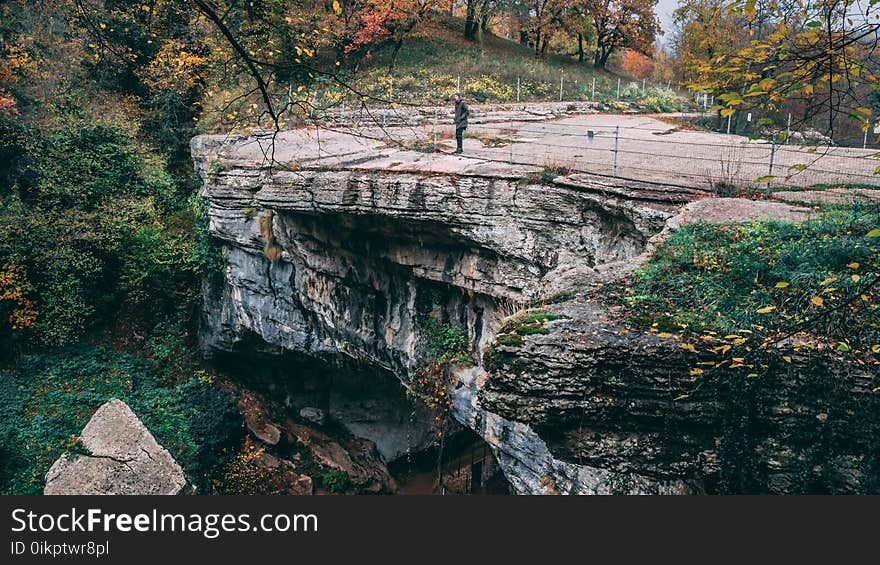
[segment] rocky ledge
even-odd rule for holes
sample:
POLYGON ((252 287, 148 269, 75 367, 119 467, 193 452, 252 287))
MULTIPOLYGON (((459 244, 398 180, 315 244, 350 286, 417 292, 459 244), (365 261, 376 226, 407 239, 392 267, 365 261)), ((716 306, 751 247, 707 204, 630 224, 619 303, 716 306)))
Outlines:
MULTIPOLYGON (((631 182, 585 174, 553 178, 531 168, 474 162, 451 167, 445 157, 427 161, 422 154, 401 150, 342 151, 307 163, 297 160, 300 133, 279 134, 271 151, 281 163, 266 166, 265 139, 201 136, 191 146, 209 206, 210 231, 220 244, 227 264, 222 286, 206 294, 201 339, 207 356, 293 352, 338 365, 341 360, 395 375, 405 385, 424 358, 424 322, 430 317, 465 329, 476 364, 456 368, 453 416, 490 443, 510 483, 520 493, 685 493, 713 491, 727 454, 721 446, 731 396, 720 386, 677 404, 670 392, 689 376, 680 351, 648 335, 622 335, 606 308, 575 296, 592 282, 620 277, 645 258, 659 238, 683 223, 698 221, 742 221, 768 217, 799 221, 810 211, 781 203, 705 198, 705 194, 672 186, 631 182), (496 344, 503 320, 542 302, 559 315, 542 333, 496 344)), ((799 423, 826 413, 817 405, 787 403, 798 378, 834 370, 829 358, 799 358, 752 401, 761 408, 748 419, 766 430, 757 460, 764 481, 758 491, 789 492, 804 461, 786 434, 799 423)), ((392 442, 386 438, 400 418, 346 426, 352 435, 392 445, 381 450, 385 460, 424 446, 425 430, 401 429, 392 442)), ((844 441, 830 470, 844 491, 860 482, 854 464, 859 457, 857 441, 844 441)), ((870 379, 860 374, 847 374, 847 389, 859 393, 870 379)), ((278 378, 298 379, 296 367, 278 378)))

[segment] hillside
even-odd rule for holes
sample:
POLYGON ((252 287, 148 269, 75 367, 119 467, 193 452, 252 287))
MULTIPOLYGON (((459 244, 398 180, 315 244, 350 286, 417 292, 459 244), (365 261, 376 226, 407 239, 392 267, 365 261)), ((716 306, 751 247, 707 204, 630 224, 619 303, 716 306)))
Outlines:
MULTIPOLYGON (((627 75, 595 69, 589 60, 579 64, 576 57, 552 54, 545 60, 536 58, 533 50, 527 46, 486 32, 481 41, 469 41, 462 36, 463 19, 446 17, 425 24, 411 38, 404 42, 395 56, 393 45, 377 49, 351 77, 355 89, 382 100, 390 95, 395 102, 432 105, 450 99, 461 77, 461 89, 467 98, 480 102, 517 102, 517 81, 520 81, 520 101, 559 100, 560 79, 563 78, 563 99, 568 100, 586 100, 591 98, 594 78, 596 99, 609 100, 617 98, 617 85, 620 78, 620 99, 634 101, 648 97, 662 100, 670 110, 677 109, 671 92, 666 90, 666 85, 645 84, 646 90, 642 92, 642 81, 627 75)), ((330 101, 342 96, 342 92, 331 88, 327 95, 330 101)), ((355 96, 349 95, 346 103, 354 102, 355 96)))

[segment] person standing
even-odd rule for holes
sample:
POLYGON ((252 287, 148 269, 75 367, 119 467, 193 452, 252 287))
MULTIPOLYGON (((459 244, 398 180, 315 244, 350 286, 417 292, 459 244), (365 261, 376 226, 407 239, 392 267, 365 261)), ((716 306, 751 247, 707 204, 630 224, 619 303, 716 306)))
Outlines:
POLYGON ((461 93, 454 93, 455 108, 454 121, 456 128, 456 138, 457 148, 454 154, 461 154, 463 151, 463 139, 464 131, 468 128, 469 108, 462 97, 461 93))

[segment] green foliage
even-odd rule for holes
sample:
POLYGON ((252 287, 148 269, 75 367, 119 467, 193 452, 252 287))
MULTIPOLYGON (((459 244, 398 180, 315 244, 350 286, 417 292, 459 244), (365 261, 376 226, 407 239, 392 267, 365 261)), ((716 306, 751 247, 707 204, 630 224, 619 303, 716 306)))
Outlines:
POLYGON ((468 345, 466 333, 463 328, 454 325, 443 323, 434 318, 426 318, 423 323, 422 337, 424 347, 428 354, 430 360, 445 363, 460 361, 466 357, 468 345))
POLYGON ((33 156, 32 173, 39 182, 32 192, 22 197, 45 209, 73 209, 89 211, 112 199, 122 196, 151 196, 162 202, 172 198, 174 186, 169 177, 139 149, 133 138, 122 127, 98 122, 64 124, 40 144, 39 153, 33 156))
POLYGON ((0 264, 22 265, 34 290, 32 296, 38 315, 31 333, 37 343, 57 346, 76 341, 86 330, 106 323, 121 311, 143 326, 150 327, 174 311, 185 310, 199 297, 199 280, 202 275, 221 273, 222 258, 207 233, 203 204, 179 193, 194 190, 190 177, 174 183, 158 161, 145 153, 137 141, 113 123, 81 124, 60 124, 47 135, 0 119, 0 152, 21 154, 22 165, 9 171, 9 188, 0 194, 0 264))
POLYGON ((240 441, 242 433, 241 417, 229 393, 205 383, 194 376, 175 382, 167 381, 157 364, 150 360, 117 353, 102 347, 82 345, 61 350, 51 355, 32 355, 21 358, 16 369, 0 373, 0 480, 0 491, 9 494, 36 494, 41 492, 43 478, 50 465, 66 450, 76 450, 76 437, 96 409, 110 398, 119 398, 127 403, 157 439, 184 468, 189 479, 204 491, 210 488, 212 478, 240 441))
POLYGON ((712 331, 731 335, 743 330, 768 335, 794 328, 821 337, 842 352, 870 351, 880 340, 880 289, 876 283, 880 268, 880 237, 868 237, 880 224, 880 208, 868 205, 827 210, 819 219, 801 223, 760 222, 738 225, 692 225, 675 232, 652 259, 635 274, 625 299, 635 320, 659 330, 685 328, 697 332, 712 331))
POLYGON ((330 469, 321 478, 321 483, 329 492, 339 494, 345 493, 351 487, 351 481, 349 476, 345 471, 334 469, 330 469))
POLYGON ((441 322, 429 316, 422 321, 422 347, 426 354, 424 360, 411 375, 408 389, 408 393, 422 402, 433 414, 433 426, 441 435, 447 424, 452 406, 452 402, 449 392, 449 373, 452 363, 465 361, 468 357, 468 342, 465 330, 458 326, 441 322))

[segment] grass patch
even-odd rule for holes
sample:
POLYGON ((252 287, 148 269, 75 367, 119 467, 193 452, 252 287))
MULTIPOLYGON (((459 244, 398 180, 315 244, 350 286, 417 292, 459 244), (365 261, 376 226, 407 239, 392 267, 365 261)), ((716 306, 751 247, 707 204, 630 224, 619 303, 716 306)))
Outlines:
POLYGON ((733 334, 744 331, 765 336, 794 331, 811 333, 841 351, 880 352, 880 206, 856 205, 849 207, 829 207, 820 219, 802 223, 768 222, 728 225, 692 225, 675 232, 649 262, 636 272, 622 297, 631 320, 660 332, 672 329, 733 334))

